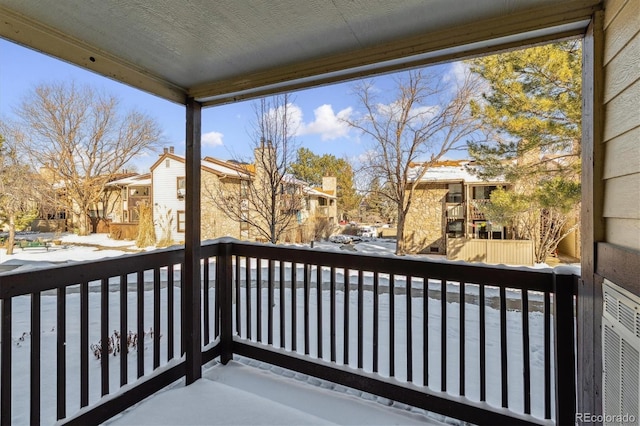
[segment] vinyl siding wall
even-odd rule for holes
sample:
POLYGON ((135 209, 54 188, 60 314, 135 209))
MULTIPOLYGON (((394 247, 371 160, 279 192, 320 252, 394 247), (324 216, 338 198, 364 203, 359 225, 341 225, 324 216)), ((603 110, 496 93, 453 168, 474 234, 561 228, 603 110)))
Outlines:
POLYGON ((605 122, 604 127, 604 206, 603 213, 605 221, 606 242, 640 251, 640 0, 611 0, 606 3, 604 23, 604 64, 605 68, 604 101, 605 122))
POLYGON ((177 194, 177 178, 185 175, 185 164, 170 158, 165 158, 152 172, 152 191, 153 213, 156 232, 156 237, 160 240, 163 236, 163 226, 168 225, 169 218, 172 218, 171 227, 171 238, 177 243, 185 240, 184 232, 177 232, 177 211, 185 211, 185 204, 184 199, 178 199, 177 194))

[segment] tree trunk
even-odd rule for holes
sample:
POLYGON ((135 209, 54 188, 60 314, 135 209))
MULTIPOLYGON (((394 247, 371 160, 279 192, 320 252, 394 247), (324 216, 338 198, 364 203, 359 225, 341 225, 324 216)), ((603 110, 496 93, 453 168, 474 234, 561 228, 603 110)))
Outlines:
POLYGON ((396 238, 397 242, 395 255, 406 255, 406 245, 404 239, 405 215, 403 209, 398 209, 397 226, 397 234, 396 238))
POLYGON ((6 243, 6 254, 9 255, 13 255, 14 251, 15 237, 16 230, 15 223, 15 218, 12 214, 9 219, 9 232, 8 239, 6 243))
POLYGON ((79 214, 77 213, 73 213, 74 219, 74 227, 77 231, 77 235, 82 236, 89 235, 90 231, 89 230, 89 216, 83 212, 79 214))

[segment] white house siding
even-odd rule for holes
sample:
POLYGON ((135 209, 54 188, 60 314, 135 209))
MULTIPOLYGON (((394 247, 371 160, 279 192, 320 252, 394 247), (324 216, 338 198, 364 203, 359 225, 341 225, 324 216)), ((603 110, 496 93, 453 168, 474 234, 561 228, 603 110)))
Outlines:
POLYGON ((605 120, 604 129, 604 205, 603 213, 605 221, 606 242, 640 251, 640 143, 640 54, 640 0, 613 0, 606 3, 604 26, 605 35, 604 48, 604 64, 605 68, 604 101, 605 120))
POLYGON ((163 236, 163 225, 166 226, 171 218, 171 237, 175 243, 184 241, 184 232, 178 232, 177 228, 178 218, 178 211, 185 211, 185 204, 184 199, 178 199, 177 192, 177 178, 185 176, 185 167, 184 163, 171 157, 166 157, 160 162, 156 163, 152 171, 152 191, 153 215, 156 233, 156 237, 160 240, 163 236))

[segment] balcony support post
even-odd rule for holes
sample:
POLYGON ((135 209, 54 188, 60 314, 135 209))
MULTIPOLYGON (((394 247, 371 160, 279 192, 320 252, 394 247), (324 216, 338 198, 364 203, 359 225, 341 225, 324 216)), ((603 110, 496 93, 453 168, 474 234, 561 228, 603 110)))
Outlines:
POLYGON ((556 386, 555 392, 556 404, 556 425, 567 424, 574 424, 576 420, 576 371, 574 305, 574 296, 577 285, 576 276, 569 274, 560 274, 553 272, 554 300, 553 307, 555 348, 554 347, 556 386))
MULTIPOLYGON (((227 364, 232 358, 233 330, 233 278, 231 248, 231 243, 222 243, 219 247, 216 276, 216 285, 219 285, 220 309, 219 315, 220 327, 220 345, 221 347, 220 360, 222 364, 227 364)), ((239 303, 239 298, 235 303, 239 303)), ((239 285, 239 281, 235 285, 239 285)))
POLYGON ((182 326, 185 344, 186 360, 186 384, 188 385, 201 378, 202 355, 201 344, 201 273, 200 269, 201 247, 201 174, 200 166, 201 150, 201 104, 188 97, 186 105, 186 175, 185 218, 185 249, 184 282, 182 286, 185 313, 183 316, 184 322, 182 326))

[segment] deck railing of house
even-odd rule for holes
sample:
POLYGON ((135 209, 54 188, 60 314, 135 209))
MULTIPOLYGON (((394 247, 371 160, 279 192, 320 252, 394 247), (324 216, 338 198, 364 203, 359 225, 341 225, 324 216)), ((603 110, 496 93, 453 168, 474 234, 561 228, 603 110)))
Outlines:
POLYGON ((0 276, 0 294, 2 302, 0 380, 0 419, 3 424, 61 420, 72 424, 99 423, 185 376, 189 347, 182 338, 192 330, 192 317, 201 320, 202 364, 222 356, 223 362, 233 354, 249 357, 379 396, 477 424, 573 423, 575 411, 574 297, 576 277, 549 272, 317 251, 219 240, 202 246, 202 310, 182 305, 181 267, 185 250, 174 249, 0 276), (28 396, 19 392, 28 388, 28 396))

